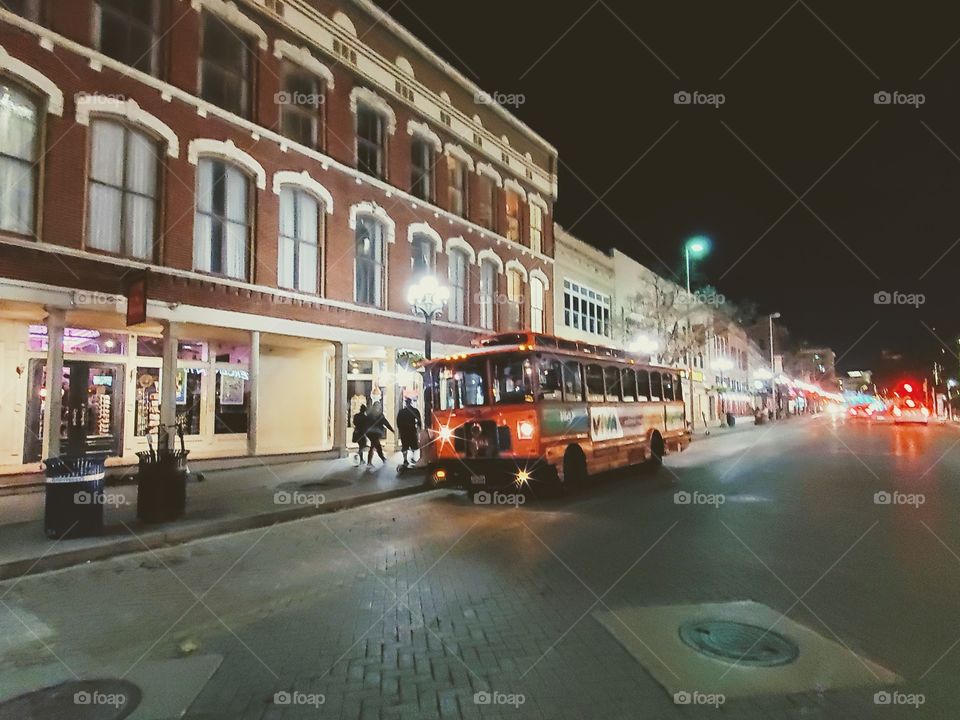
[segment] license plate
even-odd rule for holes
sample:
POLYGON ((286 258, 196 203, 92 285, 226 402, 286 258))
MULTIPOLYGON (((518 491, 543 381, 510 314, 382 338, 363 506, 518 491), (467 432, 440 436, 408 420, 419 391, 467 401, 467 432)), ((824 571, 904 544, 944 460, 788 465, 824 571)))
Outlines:
POLYGON ((484 475, 471 475, 471 485, 486 485, 486 479, 484 475))

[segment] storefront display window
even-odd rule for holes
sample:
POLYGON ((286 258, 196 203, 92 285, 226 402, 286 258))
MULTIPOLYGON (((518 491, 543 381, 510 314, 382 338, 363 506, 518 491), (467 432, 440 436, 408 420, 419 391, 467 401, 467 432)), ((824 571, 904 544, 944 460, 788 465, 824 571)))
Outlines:
MULTIPOLYGON (((207 358, 207 343, 191 340, 179 340, 178 345, 178 356, 179 360, 206 362, 207 358)), ((137 336, 137 355, 141 357, 151 357, 162 358, 163 341, 161 337, 147 336, 137 336)))
POLYGON ((160 421, 160 368, 138 367, 136 373, 135 410, 134 432, 136 436, 140 437, 150 434, 156 434, 160 421))
POLYGON ((202 387, 204 370, 199 368, 179 368, 177 375, 177 420, 182 426, 185 435, 199 435, 201 430, 200 424, 202 387))
POLYGON ((214 421, 214 434, 243 434, 247 432, 248 426, 249 396, 249 373, 245 370, 223 369, 218 368, 216 372, 216 405, 214 421))
MULTIPOLYGON (((118 333, 102 332, 97 330, 78 328, 65 328, 64 332, 63 349, 64 353, 71 354, 122 355, 126 352, 127 335, 118 333)), ((47 329, 46 325, 29 325, 28 349, 33 352, 44 352, 48 351, 47 329)))

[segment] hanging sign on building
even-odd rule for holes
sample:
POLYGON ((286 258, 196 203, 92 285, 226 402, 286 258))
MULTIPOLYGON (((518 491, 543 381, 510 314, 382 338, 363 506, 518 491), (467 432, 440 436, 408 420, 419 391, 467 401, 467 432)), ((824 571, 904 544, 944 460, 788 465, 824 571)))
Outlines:
POLYGON ((142 271, 131 275, 127 283, 126 292, 127 303, 126 326, 138 325, 147 321, 147 297, 148 271, 142 271))

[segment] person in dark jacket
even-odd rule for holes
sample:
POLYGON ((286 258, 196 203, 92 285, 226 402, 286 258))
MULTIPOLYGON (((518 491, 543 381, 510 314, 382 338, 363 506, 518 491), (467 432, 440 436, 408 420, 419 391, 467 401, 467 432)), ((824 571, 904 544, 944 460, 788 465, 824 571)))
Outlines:
POLYGON ((407 398, 403 408, 399 411, 396 419, 397 427, 397 433, 400 439, 404 465, 409 465, 408 452, 412 454, 419 450, 418 433, 423 428, 421 414, 417 408, 413 407, 413 402, 412 398, 407 398))
POLYGON ((370 443, 367 465, 372 467, 372 459, 375 451, 385 465, 386 460, 381 443, 382 438, 386 436, 386 431, 396 432, 382 411, 382 407, 379 401, 372 406, 368 415, 368 422, 366 432, 366 436, 370 443))
POLYGON ((369 418, 367 414, 367 409, 365 405, 361 405, 358 412, 353 416, 352 420, 353 430, 352 441, 358 443, 358 459, 356 464, 359 465, 362 461, 362 457, 368 443, 367 432, 369 422, 369 418))

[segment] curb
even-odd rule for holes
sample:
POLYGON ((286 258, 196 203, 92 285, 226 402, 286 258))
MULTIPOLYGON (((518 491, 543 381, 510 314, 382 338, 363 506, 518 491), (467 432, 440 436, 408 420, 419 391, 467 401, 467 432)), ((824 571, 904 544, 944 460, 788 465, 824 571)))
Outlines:
POLYGON ((415 485, 333 501, 318 507, 306 506, 273 511, 254 515, 199 522, 182 527, 174 526, 166 530, 147 529, 136 537, 129 536, 111 543, 34 558, 27 558, 0 564, 0 581, 28 576, 125 555, 183 544, 195 540, 239 532, 336 512, 375 503, 430 491, 436 489, 425 485, 415 485))

